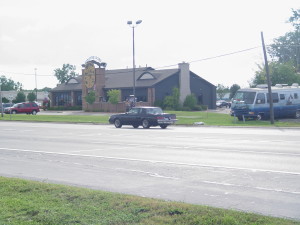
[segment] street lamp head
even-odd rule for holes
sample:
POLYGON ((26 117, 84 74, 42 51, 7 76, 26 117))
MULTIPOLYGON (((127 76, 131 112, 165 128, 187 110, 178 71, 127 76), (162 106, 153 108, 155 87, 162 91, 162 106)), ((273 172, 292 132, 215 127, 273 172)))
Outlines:
POLYGON ((132 21, 127 21, 127 24, 130 25, 132 24, 132 21))
POLYGON ((142 23, 142 20, 138 20, 137 22, 136 20, 136 24, 138 24, 142 23))

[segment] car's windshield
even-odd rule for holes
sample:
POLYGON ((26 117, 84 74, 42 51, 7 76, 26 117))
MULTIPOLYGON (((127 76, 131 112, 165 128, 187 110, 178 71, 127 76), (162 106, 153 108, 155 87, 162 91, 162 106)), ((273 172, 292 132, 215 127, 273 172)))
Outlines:
POLYGON ((240 101, 242 101, 247 104, 252 104, 254 101, 254 97, 255 99, 256 92, 241 91, 237 91, 234 97, 233 96, 233 100, 240 101))
POLYGON ((13 107, 16 108, 17 108, 19 104, 14 104, 13 107))

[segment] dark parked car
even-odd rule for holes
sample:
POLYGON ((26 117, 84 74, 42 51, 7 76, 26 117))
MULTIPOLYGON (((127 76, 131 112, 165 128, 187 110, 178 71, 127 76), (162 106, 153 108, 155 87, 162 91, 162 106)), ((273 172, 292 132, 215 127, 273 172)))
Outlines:
POLYGON ((13 103, 2 103, 2 107, 0 104, 0 112, 2 112, 2 109, 4 113, 5 108, 13 106, 13 103))
POLYGON ((125 113, 112 115, 109 119, 109 123, 114 124, 116 128, 121 128, 123 124, 124 125, 131 125, 135 128, 139 128, 137 127, 141 126, 144 128, 148 128, 151 126, 159 126, 164 129, 168 126, 175 123, 177 121, 176 116, 175 114, 171 114, 163 113, 162 109, 158 107, 133 107, 129 112, 125 113))
POLYGON ((5 111, 3 111, 7 114, 12 114, 23 113, 36 115, 40 110, 39 111, 39 106, 34 102, 22 102, 24 103, 19 103, 15 104, 11 107, 5 108, 5 111))

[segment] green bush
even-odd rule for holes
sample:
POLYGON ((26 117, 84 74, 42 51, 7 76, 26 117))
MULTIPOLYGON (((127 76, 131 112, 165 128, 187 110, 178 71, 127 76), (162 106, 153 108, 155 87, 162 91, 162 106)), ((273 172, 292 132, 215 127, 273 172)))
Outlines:
POLYGON ((194 110, 194 108, 195 108, 197 104, 197 100, 194 94, 189 94, 191 95, 187 95, 184 101, 183 106, 186 107, 187 107, 194 110))

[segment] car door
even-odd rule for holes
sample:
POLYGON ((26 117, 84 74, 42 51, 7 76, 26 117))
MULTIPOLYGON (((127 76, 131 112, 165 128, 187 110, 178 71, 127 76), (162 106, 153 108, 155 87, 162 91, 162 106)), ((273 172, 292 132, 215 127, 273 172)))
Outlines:
POLYGON ((139 112, 139 108, 133 108, 127 113, 126 113, 122 120, 122 123, 126 125, 130 125, 134 123, 137 123, 137 119, 139 115, 138 116, 139 112))
POLYGON ((24 103, 20 104, 19 104, 17 108, 18 108, 18 113, 25 113, 26 112, 25 105, 24 103))

